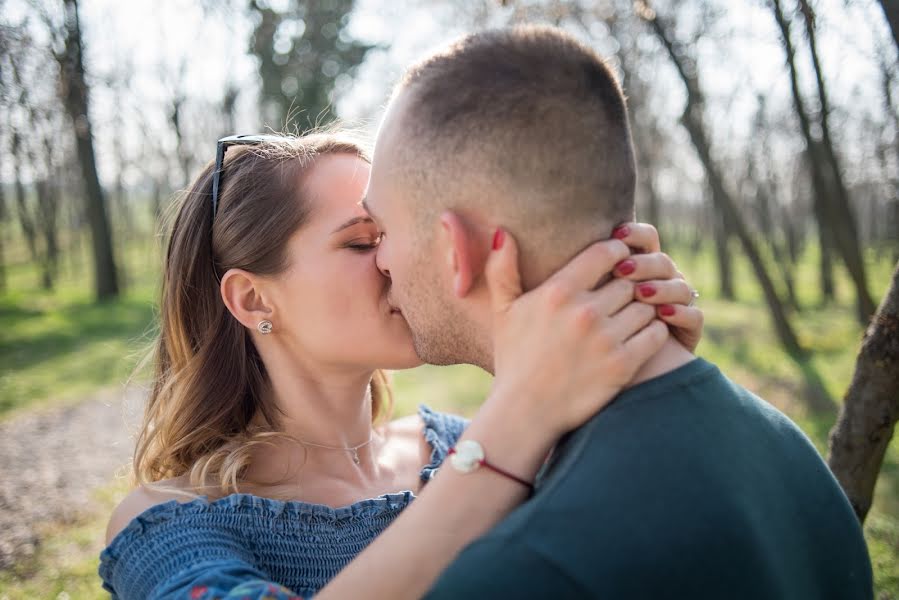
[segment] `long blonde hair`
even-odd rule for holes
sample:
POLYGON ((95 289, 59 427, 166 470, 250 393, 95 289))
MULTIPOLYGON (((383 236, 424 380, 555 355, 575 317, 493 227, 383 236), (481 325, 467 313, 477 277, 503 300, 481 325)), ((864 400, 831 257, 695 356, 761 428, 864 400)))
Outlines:
MULTIPOLYGON (((288 268, 287 241, 308 219, 309 205, 302 197, 302 181, 320 155, 349 154, 369 160, 362 146, 344 134, 329 133, 283 138, 253 146, 231 147, 224 163, 217 214, 213 220, 211 194, 214 165, 210 163, 172 206, 168 220, 173 221, 165 257, 160 304, 160 331, 150 356, 154 374, 133 459, 133 483, 150 486, 164 479, 188 475, 189 493, 219 496, 241 492, 242 477, 250 463, 253 448, 284 435, 279 429, 280 412, 267 393, 269 376, 246 328, 233 317, 220 298, 219 277, 232 267, 263 275, 276 275, 288 268)), ((370 385, 373 423, 390 413, 392 399, 386 374, 377 370, 370 385)))

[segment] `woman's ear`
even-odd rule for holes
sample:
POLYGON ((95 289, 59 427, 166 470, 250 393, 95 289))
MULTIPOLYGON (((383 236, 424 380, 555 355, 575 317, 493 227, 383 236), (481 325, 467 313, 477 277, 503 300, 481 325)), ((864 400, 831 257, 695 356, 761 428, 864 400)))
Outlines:
POLYGON ((221 296, 226 307, 239 322, 250 329, 256 329, 259 322, 265 319, 271 319, 273 312, 272 308, 266 300, 261 279, 257 276, 241 269, 230 269, 222 276, 220 287, 221 296))
POLYGON ((453 294, 462 299, 470 292, 475 281, 483 272, 487 252, 481 246, 477 232, 472 223, 454 211, 449 210, 441 213, 440 220, 442 238, 440 246, 445 265, 449 269, 452 279, 453 294))

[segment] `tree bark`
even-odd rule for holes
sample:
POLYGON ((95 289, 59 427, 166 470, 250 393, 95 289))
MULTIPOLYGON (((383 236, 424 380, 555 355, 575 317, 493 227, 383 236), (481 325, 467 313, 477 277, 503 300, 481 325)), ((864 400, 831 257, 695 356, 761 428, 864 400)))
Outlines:
POLYGON ((834 213, 834 237, 856 289, 858 319, 865 326, 876 310, 876 305, 868 289, 866 269, 862 252, 857 218, 853 210, 849 191, 845 183, 841 166, 837 155, 836 146, 831 137, 831 129, 829 120, 830 108, 825 81, 817 50, 815 15, 807 0, 799 0, 804 19, 809 47, 815 74, 817 91, 820 104, 821 149, 829 167, 832 184, 829 188, 832 192, 832 209, 834 213))
POLYGON ((27 206, 26 189, 21 177, 22 154, 21 146, 22 142, 20 134, 14 130, 11 134, 11 154, 13 162, 13 171, 16 211, 20 226, 24 235, 31 259, 37 264, 39 257, 37 245, 37 236, 36 229, 27 206))
POLYGON ((687 66, 671 35, 657 14, 644 2, 641 15, 649 24, 669 55, 686 89, 687 101, 681 120, 705 169, 715 205, 724 218, 728 220, 748 259, 757 278, 770 311, 778 337, 787 353, 797 361, 804 364, 809 354, 800 344, 758 250, 734 202, 725 188, 723 178, 712 158, 710 145, 702 120, 704 100, 695 69, 687 66))
POLYGON ((899 0, 880 0, 880 4, 889 25, 898 49, 899 49, 899 0))
MULTIPOLYGON (((792 267, 784 250, 778 238, 771 208, 776 193, 771 191, 773 184, 759 181, 756 196, 756 202, 759 215, 760 229, 769 232, 768 243, 773 258, 781 274, 790 308, 797 311, 801 308, 796 294, 792 267)), ((755 178, 752 159, 750 161, 750 167, 749 176, 751 180, 755 178)))
POLYGON ((61 95, 75 133, 77 154, 85 186, 86 210, 92 234, 92 245, 95 270, 95 291, 98 301, 118 296, 119 290, 117 271, 113 251, 112 235, 107 212, 105 195, 99 180, 93 143, 91 120, 89 116, 89 98, 83 61, 83 49, 77 0, 65 0, 64 50, 56 55, 60 70, 61 95))
POLYGON ((43 288, 48 291, 53 289, 58 267, 59 249, 57 239, 56 217, 57 199, 51 183, 47 178, 35 182, 38 221, 45 244, 43 254, 40 261, 43 288))
MULTIPOLYGON (((7 208, 5 190, 5 186, 0 182, 0 292, 6 293, 7 289, 7 274, 5 250, 6 226, 8 219, 9 212, 7 208)), ((5 157, 0 152, 0 162, 5 157)), ((0 172, 2 172, 2 163, 0 163, 0 172)))
POLYGON ((835 295, 833 276, 832 251, 833 245, 831 231, 820 200, 820 196, 817 195, 813 201, 813 207, 818 227, 819 250, 820 254, 819 259, 819 272, 821 299, 821 304, 826 304, 834 301, 835 295))
POLYGON ((733 282, 732 255, 730 251, 730 233, 727 220, 720 211, 715 211, 713 206, 714 234, 719 281, 719 291, 721 298, 731 301, 736 299, 733 282))
POLYGON ((771 6, 780 32, 789 69, 792 95, 801 130, 806 143, 816 202, 820 202, 820 212, 826 223, 819 223, 819 228, 830 230, 830 238, 841 255, 856 289, 858 322, 866 325, 875 308, 874 302, 868 290, 864 263, 859 244, 856 222, 849 205, 849 199, 829 133, 827 120, 828 104, 823 78, 817 56, 812 18, 807 4, 800 0, 801 6, 805 11, 811 52, 815 69, 818 94, 821 105, 821 118, 818 124, 822 131, 822 141, 816 140, 812 134, 810 117, 801 96, 795 59, 795 52, 790 35, 790 22, 784 14, 780 0, 771 0, 771 6))
POLYGON ((845 491, 859 519, 862 523, 870 509, 876 482, 899 415, 899 263, 897 263, 889 289, 865 334, 856 363, 855 371, 837 422, 830 435, 828 463, 845 491))

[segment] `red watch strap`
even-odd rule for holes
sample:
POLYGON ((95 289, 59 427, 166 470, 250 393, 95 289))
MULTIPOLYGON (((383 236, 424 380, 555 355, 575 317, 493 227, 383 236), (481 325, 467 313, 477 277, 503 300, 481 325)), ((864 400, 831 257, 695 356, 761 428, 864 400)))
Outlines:
MULTIPOLYGON (((534 485, 531 483, 489 462, 485 459, 478 460, 478 464, 517 482, 526 487, 532 492, 534 491, 534 485)), ((451 447, 448 452, 448 455, 452 455, 456 453, 455 447, 451 447)))

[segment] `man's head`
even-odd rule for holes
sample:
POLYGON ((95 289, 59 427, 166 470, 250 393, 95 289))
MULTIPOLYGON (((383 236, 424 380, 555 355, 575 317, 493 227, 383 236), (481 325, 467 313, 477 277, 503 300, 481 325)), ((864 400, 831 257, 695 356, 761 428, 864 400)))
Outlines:
POLYGON ((633 219, 635 166, 624 98, 611 70, 593 50, 556 28, 526 27, 475 33, 410 67, 394 92, 376 143, 366 205, 385 234, 378 252, 378 266, 392 278, 391 301, 401 309, 411 329, 420 358, 433 364, 472 363, 489 369, 492 364, 488 299, 481 275, 494 230, 501 225, 519 240, 524 289, 535 286, 591 242, 608 237, 616 223, 633 219))

